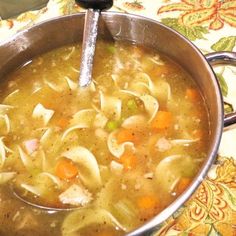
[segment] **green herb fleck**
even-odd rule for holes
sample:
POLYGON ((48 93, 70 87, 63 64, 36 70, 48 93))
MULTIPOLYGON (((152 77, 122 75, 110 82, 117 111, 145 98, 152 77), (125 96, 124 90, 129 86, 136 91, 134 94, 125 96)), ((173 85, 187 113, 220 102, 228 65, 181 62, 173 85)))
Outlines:
POLYGON ((115 46, 110 45, 107 47, 108 53, 109 51, 112 55, 113 54, 117 51, 116 50, 115 46))

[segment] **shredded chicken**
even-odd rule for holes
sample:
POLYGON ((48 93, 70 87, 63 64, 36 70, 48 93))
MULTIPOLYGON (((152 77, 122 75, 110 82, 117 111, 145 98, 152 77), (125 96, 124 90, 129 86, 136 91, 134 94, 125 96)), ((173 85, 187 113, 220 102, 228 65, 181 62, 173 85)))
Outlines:
POLYGON ((157 149, 161 152, 163 152, 169 150, 172 146, 172 144, 165 138, 162 138, 158 139, 158 140, 155 146, 156 146, 157 149))
POLYGON ((31 154, 38 149, 39 145, 39 140, 37 139, 32 139, 30 140, 26 140, 24 143, 25 148, 27 152, 29 155, 31 154))

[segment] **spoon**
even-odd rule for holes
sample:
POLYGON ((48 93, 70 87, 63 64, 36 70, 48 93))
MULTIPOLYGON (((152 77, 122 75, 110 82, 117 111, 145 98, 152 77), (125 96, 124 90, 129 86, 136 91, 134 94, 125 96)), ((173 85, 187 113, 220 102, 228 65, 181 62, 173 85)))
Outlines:
POLYGON ((79 85, 80 87, 84 87, 88 86, 91 82, 92 78, 92 71, 94 55, 98 29, 98 22, 101 10, 109 9, 113 4, 113 0, 75 0, 76 3, 81 7, 87 9, 85 17, 84 30, 83 36, 82 51, 80 68, 79 85))

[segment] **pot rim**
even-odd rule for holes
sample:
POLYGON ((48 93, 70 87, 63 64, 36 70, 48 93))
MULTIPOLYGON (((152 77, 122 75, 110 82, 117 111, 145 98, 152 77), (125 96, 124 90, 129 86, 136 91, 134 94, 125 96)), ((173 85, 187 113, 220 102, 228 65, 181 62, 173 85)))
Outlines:
MULTIPOLYGON (((189 44, 194 51, 198 54, 199 60, 203 60, 202 61, 207 69, 209 75, 209 79, 213 82, 215 91, 215 102, 218 108, 218 114, 214 114, 218 117, 218 126, 216 127, 214 139, 215 139, 214 145, 212 145, 212 150, 210 154, 206 159, 198 173, 193 180, 190 186, 175 200, 166 208, 162 211, 156 216, 138 228, 127 234, 127 236, 142 235, 147 232, 151 231, 159 226, 179 209, 192 195, 196 191, 197 187, 201 184, 207 173, 214 162, 218 151, 223 130, 224 122, 224 118, 223 99, 219 83, 214 72, 212 68, 203 54, 192 42, 175 30, 167 26, 162 23, 152 19, 143 16, 127 13, 118 12, 112 11, 102 12, 101 15, 106 18, 107 16, 111 16, 118 15, 122 17, 126 17, 130 19, 137 19, 159 25, 175 34, 182 40, 189 44)), ((77 13, 69 15, 55 17, 50 19, 45 20, 34 25, 15 34, 8 39, 4 40, 0 43, 0 48, 6 46, 16 40, 22 36, 27 32, 28 33, 35 29, 39 28, 47 24, 52 24, 57 21, 67 20, 71 18, 80 17, 83 19, 86 13, 77 13)))

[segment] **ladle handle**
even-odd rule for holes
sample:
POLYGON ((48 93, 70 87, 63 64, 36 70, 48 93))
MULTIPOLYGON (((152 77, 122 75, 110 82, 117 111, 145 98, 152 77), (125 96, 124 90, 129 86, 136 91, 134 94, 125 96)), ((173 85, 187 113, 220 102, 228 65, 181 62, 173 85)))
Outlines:
POLYGON ((113 0, 75 0, 76 3, 80 6, 87 9, 85 17, 84 29, 83 38, 82 48, 81 63, 80 67, 79 86, 82 87, 86 87, 91 83, 92 77, 92 72, 94 55, 95 53, 96 41, 98 30, 98 24, 99 16, 101 11, 110 8, 113 4, 113 0))
POLYGON ((98 21, 100 13, 100 10, 98 10, 88 9, 85 16, 85 20, 83 36, 82 50, 81 59, 80 71, 79 84, 80 87, 84 87, 88 86, 91 82, 92 78, 92 72, 94 55, 95 51, 97 34, 98 26, 98 21))
POLYGON ((111 8, 113 4, 113 0, 75 0, 76 3, 81 7, 86 9, 90 9, 103 10, 111 8))
MULTIPOLYGON (((220 65, 224 64, 236 66, 236 52, 216 52, 214 53, 210 53, 206 55, 205 56, 207 60, 212 66, 216 65, 220 65)), ((225 128, 231 125, 236 124, 236 111, 233 112, 228 114, 227 113, 224 117, 224 126, 225 128)))
POLYGON ((205 56, 207 60, 210 64, 214 66, 215 65, 223 65, 221 64, 235 65, 236 67, 236 52, 231 52, 221 51, 223 52, 218 52, 210 53, 206 55, 205 56))

